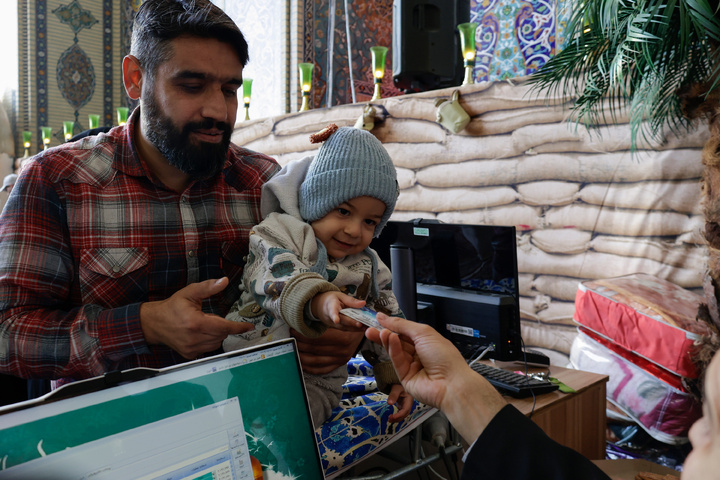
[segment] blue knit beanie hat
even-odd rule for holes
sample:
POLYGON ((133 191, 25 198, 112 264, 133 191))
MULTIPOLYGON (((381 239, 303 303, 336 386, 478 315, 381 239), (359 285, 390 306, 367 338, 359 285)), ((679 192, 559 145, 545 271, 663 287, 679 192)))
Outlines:
POLYGON ((300 188, 298 202, 300 214, 305 221, 312 222, 323 217, 343 203, 356 197, 367 196, 379 199, 386 205, 385 213, 375 229, 374 236, 378 236, 393 212, 399 192, 398 187, 396 170, 389 155, 377 138, 368 131, 352 127, 337 127, 332 125, 328 128, 330 133, 310 165, 305 178, 300 188))

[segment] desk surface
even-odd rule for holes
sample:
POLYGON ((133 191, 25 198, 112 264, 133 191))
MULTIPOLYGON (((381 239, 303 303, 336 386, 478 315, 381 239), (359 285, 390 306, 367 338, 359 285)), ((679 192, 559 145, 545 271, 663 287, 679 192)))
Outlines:
MULTIPOLYGON (((605 459, 606 401, 606 389, 607 375, 598 374, 555 366, 544 368, 529 367, 527 372, 540 372, 549 370, 551 375, 576 391, 568 394, 557 391, 537 396, 534 402, 532 397, 520 399, 505 396, 506 400, 526 415, 531 415, 532 420, 537 424, 552 438, 560 443, 576 450, 591 459, 605 459)), ((494 365, 507 370, 516 370, 523 371, 524 367, 515 363, 499 362, 494 365)), ((483 361, 492 365, 491 361, 483 361)))
MULTIPOLYGON (((534 411, 536 413, 559 401, 564 401, 573 395, 577 395, 591 388, 599 382, 606 383, 608 379, 607 375, 603 375, 589 372, 555 366, 551 366, 547 368, 528 367, 528 372, 533 373, 549 371, 551 376, 556 378, 577 392, 574 394, 567 394, 563 393, 558 390, 553 392, 536 396, 534 411)), ((524 414, 529 415, 533 408, 533 397, 518 399, 506 396, 504 397, 524 414)), ((509 362, 498 362, 494 363, 490 361, 485 363, 507 370, 518 371, 524 372, 524 366, 509 362)))

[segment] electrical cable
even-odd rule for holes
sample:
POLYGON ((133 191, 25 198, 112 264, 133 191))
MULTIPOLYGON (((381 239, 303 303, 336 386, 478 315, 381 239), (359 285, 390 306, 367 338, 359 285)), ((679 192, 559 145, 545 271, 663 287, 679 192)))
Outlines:
POLYGON ((429 464, 427 468, 436 476, 442 480, 449 480, 444 477, 431 466, 429 464))
POLYGON ((457 480, 457 476, 454 475, 455 470, 453 469, 453 465, 448 455, 446 454, 444 446, 439 449, 440 455, 445 465, 446 470, 451 479, 452 480, 457 480))
POLYGON ((490 344, 492 345, 487 346, 480 354, 467 364, 469 365, 467 366, 471 366, 483 358, 486 354, 486 353, 492 349, 494 349, 494 345, 490 344))
POLYGON ((486 345, 479 345, 472 349, 461 352, 463 356, 466 360, 467 363, 471 360, 469 359, 474 359, 485 347, 486 349, 486 345))
MULTIPOLYGON (((435 476, 442 480, 448 480, 439 473, 429 464, 425 465, 425 470, 430 470, 435 476)), ((421 447, 422 458, 424 459, 425 457, 424 451, 421 447)), ((443 450, 443 456, 444 454, 444 448, 443 450)), ((428 480, 429 480, 429 476, 428 475, 428 480)))
MULTIPOLYGON (((451 458, 454 469, 455 478, 459 479, 461 475, 460 471, 458 468, 458 457, 457 453, 453 453, 451 458)), ((462 451, 464 452, 464 447, 462 451)), ((459 457, 462 458, 464 457, 459 457)))

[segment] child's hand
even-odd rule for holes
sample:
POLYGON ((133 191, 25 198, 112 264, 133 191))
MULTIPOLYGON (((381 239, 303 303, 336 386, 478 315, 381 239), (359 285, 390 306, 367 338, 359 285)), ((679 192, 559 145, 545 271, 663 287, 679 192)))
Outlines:
POLYGON ((405 418, 411 411, 414 401, 413 397, 408 394, 400 384, 393 385, 390 393, 386 402, 390 405, 398 404, 398 411, 389 416, 388 421, 394 423, 398 422, 405 418))
POLYGON ((311 302, 311 308, 313 315, 329 327, 341 330, 350 331, 363 331, 366 327, 359 322, 339 313, 342 308, 360 308, 365 305, 365 301, 357 299, 337 291, 331 291, 319 294, 314 297, 311 302))

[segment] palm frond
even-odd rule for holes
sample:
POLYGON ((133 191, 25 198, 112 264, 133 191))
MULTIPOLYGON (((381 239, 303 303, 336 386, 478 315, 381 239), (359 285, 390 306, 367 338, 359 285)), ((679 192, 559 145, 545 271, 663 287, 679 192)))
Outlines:
POLYGON ((590 128, 605 123, 607 114, 614 119, 620 113, 627 113, 631 125, 633 149, 639 140, 659 140, 667 127, 676 133, 687 129, 691 123, 685 118, 677 92, 690 85, 709 83, 707 93, 720 86, 720 49, 712 47, 720 44, 720 19, 717 1, 699 0, 586 0, 575 8, 568 24, 568 42, 561 51, 530 77, 533 91, 539 94, 574 92, 577 97, 572 108, 573 120, 590 128))

